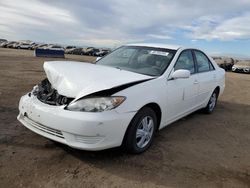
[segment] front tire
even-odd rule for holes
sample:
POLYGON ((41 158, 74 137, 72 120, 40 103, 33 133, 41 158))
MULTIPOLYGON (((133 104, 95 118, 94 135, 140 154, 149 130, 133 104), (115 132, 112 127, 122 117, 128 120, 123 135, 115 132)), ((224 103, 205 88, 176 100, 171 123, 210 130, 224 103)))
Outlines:
POLYGON ((125 139, 125 148, 128 152, 132 153, 137 154, 141 153, 145 151, 151 146, 155 133, 157 126, 157 118, 155 113, 152 109, 148 107, 144 107, 138 112, 132 120, 128 128, 125 139))
POLYGON ((216 106, 218 97, 218 90, 215 90, 212 94, 209 100, 207 105, 204 109, 204 112, 208 114, 211 114, 214 110, 216 106))

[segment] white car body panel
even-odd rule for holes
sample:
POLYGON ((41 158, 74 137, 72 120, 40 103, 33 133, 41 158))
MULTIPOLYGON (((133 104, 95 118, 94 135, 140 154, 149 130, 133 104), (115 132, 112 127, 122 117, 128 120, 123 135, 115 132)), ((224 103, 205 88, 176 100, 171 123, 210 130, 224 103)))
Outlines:
POLYGON ((66 144, 73 148, 89 150, 100 150, 121 145, 124 134, 126 130, 128 124, 135 114, 135 112, 120 114, 115 111, 109 111, 102 113, 90 113, 75 112, 64 110, 64 106, 59 107, 45 104, 40 101, 34 96, 28 97, 30 96, 26 95, 21 98, 19 106, 20 113, 18 119, 24 126, 33 131, 43 136, 61 143, 66 144), (23 115, 28 114, 27 117, 23 115))
POLYGON ((168 101, 167 105, 164 107, 169 111, 167 113, 167 120, 165 121, 170 121, 188 111, 191 111, 196 105, 196 100, 198 89, 198 84, 195 83, 197 79, 197 75, 195 74, 188 77, 190 78, 185 79, 181 79, 169 80, 167 83, 166 89, 167 93, 166 101, 168 101), (171 109, 172 110, 169 110, 167 109, 171 109))
POLYGON ((29 44, 21 44, 19 47, 22 49, 28 49, 32 46, 29 44))
POLYGON ((206 106, 211 95, 216 87, 220 87, 220 94, 222 94, 225 86, 225 71, 217 66, 217 65, 209 56, 209 58, 216 70, 212 71, 192 74, 189 78, 177 79, 171 79, 174 69, 174 65, 182 51, 190 48, 183 48, 179 46, 173 46, 158 44, 132 44, 135 46, 146 46, 158 48, 165 48, 172 49, 177 51, 166 71, 160 77, 153 77, 127 71, 105 66, 79 62, 64 62, 60 61, 50 62, 45 62, 44 67, 47 77, 53 87, 57 90, 59 94, 69 97, 75 98, 75 100, 96 92, 114 88, 122 85, 139 81, 147 80, 147 81, 137 84, 114 93, 113 96, 125 96, 126 100, 119 106, 113 110, 102 112, 76 112, 63 109, 66 106, 52 106, 41 102, 34 96, 25 95, 21 99, 19 105, 20 112, 18 119, 28 128, 35 132, 48 138, 68 145, 75 148, 89 150, 99 150, 119 146, 121 145, 128 126, 132 119, 139 110, 146 105, 152 103, 158 105, 161 111, 161 120, 159 126, 160 129, 181 118, 197 110, 206 106), (45 129, 48 127, 49 131, 59 130, 63 136, 63 138, 57 136, 40 129, 45 129))

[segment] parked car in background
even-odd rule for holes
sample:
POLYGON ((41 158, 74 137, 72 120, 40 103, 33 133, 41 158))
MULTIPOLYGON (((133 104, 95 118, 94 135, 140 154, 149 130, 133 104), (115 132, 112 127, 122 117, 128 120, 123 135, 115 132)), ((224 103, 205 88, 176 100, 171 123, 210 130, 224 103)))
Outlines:
POLYGON ((93 48, 89 54, 91 56, 99 56, 101 53, 101 49, 95 48, 93 48))
POLYGON ((9 42, 5 39, 0 39, 0 44, 4 42, 9 42))
POLYGON ((40 46, 40 43, 36 43, 34 42, 31 46, 30 50, 34 50, 39 44, 40 46))
POLYGON ((33 90, 25 95, 20 99, 18 120, 25 126, 36 133, 55 141, 60 142, 74 148, 86 150, 101 150, 123 145, 130 153, 142 153, 150 147, 156 131, 189 114, 199 109, 203 109, 207 113, 212 113, 216 106, 218 96, 222 94, 225 86, 225 71, 216 64, 213 59, 200 50, 191 48, 186 48, 161 44, 135 44, 122 46, 93 64, 78 62, 52 61, 44 63, 44 68, 47 78, 33 88, 33 90))
POLYGON ((83 48, 83 55, 89 55, 89 56, 93 55, 93 50, 96 48, 92 47, 86 47, 88 48, 83 48))
POLYGON ((52 44, 53 45, 47 45, 49 46, 45 47, 45 49, 58 50, 63 50, 64 52, 64 48, 60 45, 56 45, 52 44))
POLYGON ((249 73, 250 73, 250 61, 240 61, 238 62, 232 66, 232 71, 234 72, 249 73))
POLYGON ((7 47, 8 41, 0 43, 0 47, 5 48, 7 47))
POLYGON ((33 42, 29 43, 25 42, 20 42, 17 46, 18 49, 30 49, 28 50, 32 49, 32 45, 35 44, 33 42))
POLYGON ((6 44, 6 48, 14 48, 14 45, 18 42, 14 41, 10 41, 6 44))
POLYGON ((66 46, 65 48, 65 52, 66 54, 70 54, 70 52, 74 50, 75 48, 76 50, 76 46, 66 46))
POLYGON ((101 50, 103 49, 100 49, 92 47, 88 47, 83 50, 84 51, 84 55, 95 56, 102 56, 102 54, 106 53, 101 50))
POLYGON ((83 49, 84 48, 76 48, 68 52, 68 54, 81 55, 83 55, 84 54, 83 49))
POLYGON ((233 58, 223 57, 215 57, 214 59, 217 64, 222 68, 227 71, 231 71, 232 69, 233 64, 234 66, 235 60, 233 58))
POLYGON ((20 43, 21 42, 16 42, 13 44, 13 48, 17 49, 20 43))
POLYGON ((38 48, 45 48, 49 46, 48 44, 39 44, 32 47, 33 51, 34 50, 38 48))
POLYGON ((101 57, 102 57, 108 54, 109 52, 110 54, 110 50, 106 49, 100 49, 98 53, 97 51, 94 55, 94 56, 101 57))

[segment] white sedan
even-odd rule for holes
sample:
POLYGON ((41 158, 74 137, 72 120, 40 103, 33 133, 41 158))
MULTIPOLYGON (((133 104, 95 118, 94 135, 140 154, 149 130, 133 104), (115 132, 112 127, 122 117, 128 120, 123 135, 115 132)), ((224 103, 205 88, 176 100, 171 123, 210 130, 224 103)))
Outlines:
POLYGON ((219 68, 215 62, 201 50, 160 44, 134 44, 122 46, 93 64, 88 63, 60 61, 44 62, 44 68, 47 78, 33 88, 33 90, 20 98, 18 120, 26 127, 34 132, 50 139, 67 145, 74 148, 86 150, 101 150, 114 147, 123 146, 131 153, 141 153, 150 147, 156 131, 185 116, 199 109, 203 109, 207 113, 211 113, 215 108, 218 96, 222 94, 225 86, 225 73, 223 69, 219 68))

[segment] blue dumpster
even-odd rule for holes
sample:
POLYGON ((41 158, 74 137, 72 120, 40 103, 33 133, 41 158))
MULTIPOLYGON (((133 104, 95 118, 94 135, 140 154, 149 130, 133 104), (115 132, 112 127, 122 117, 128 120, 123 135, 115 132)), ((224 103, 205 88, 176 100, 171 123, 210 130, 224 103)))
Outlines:
POLYGON ((64 50, 58 50, 54 49, 56 50, 48 49, 38 49, 40 48, 36 49, 34 53, 36 54, 33 54, 37 57, 53 57, 58 58, 62 58, 66 57, 64 55, 64 50))

